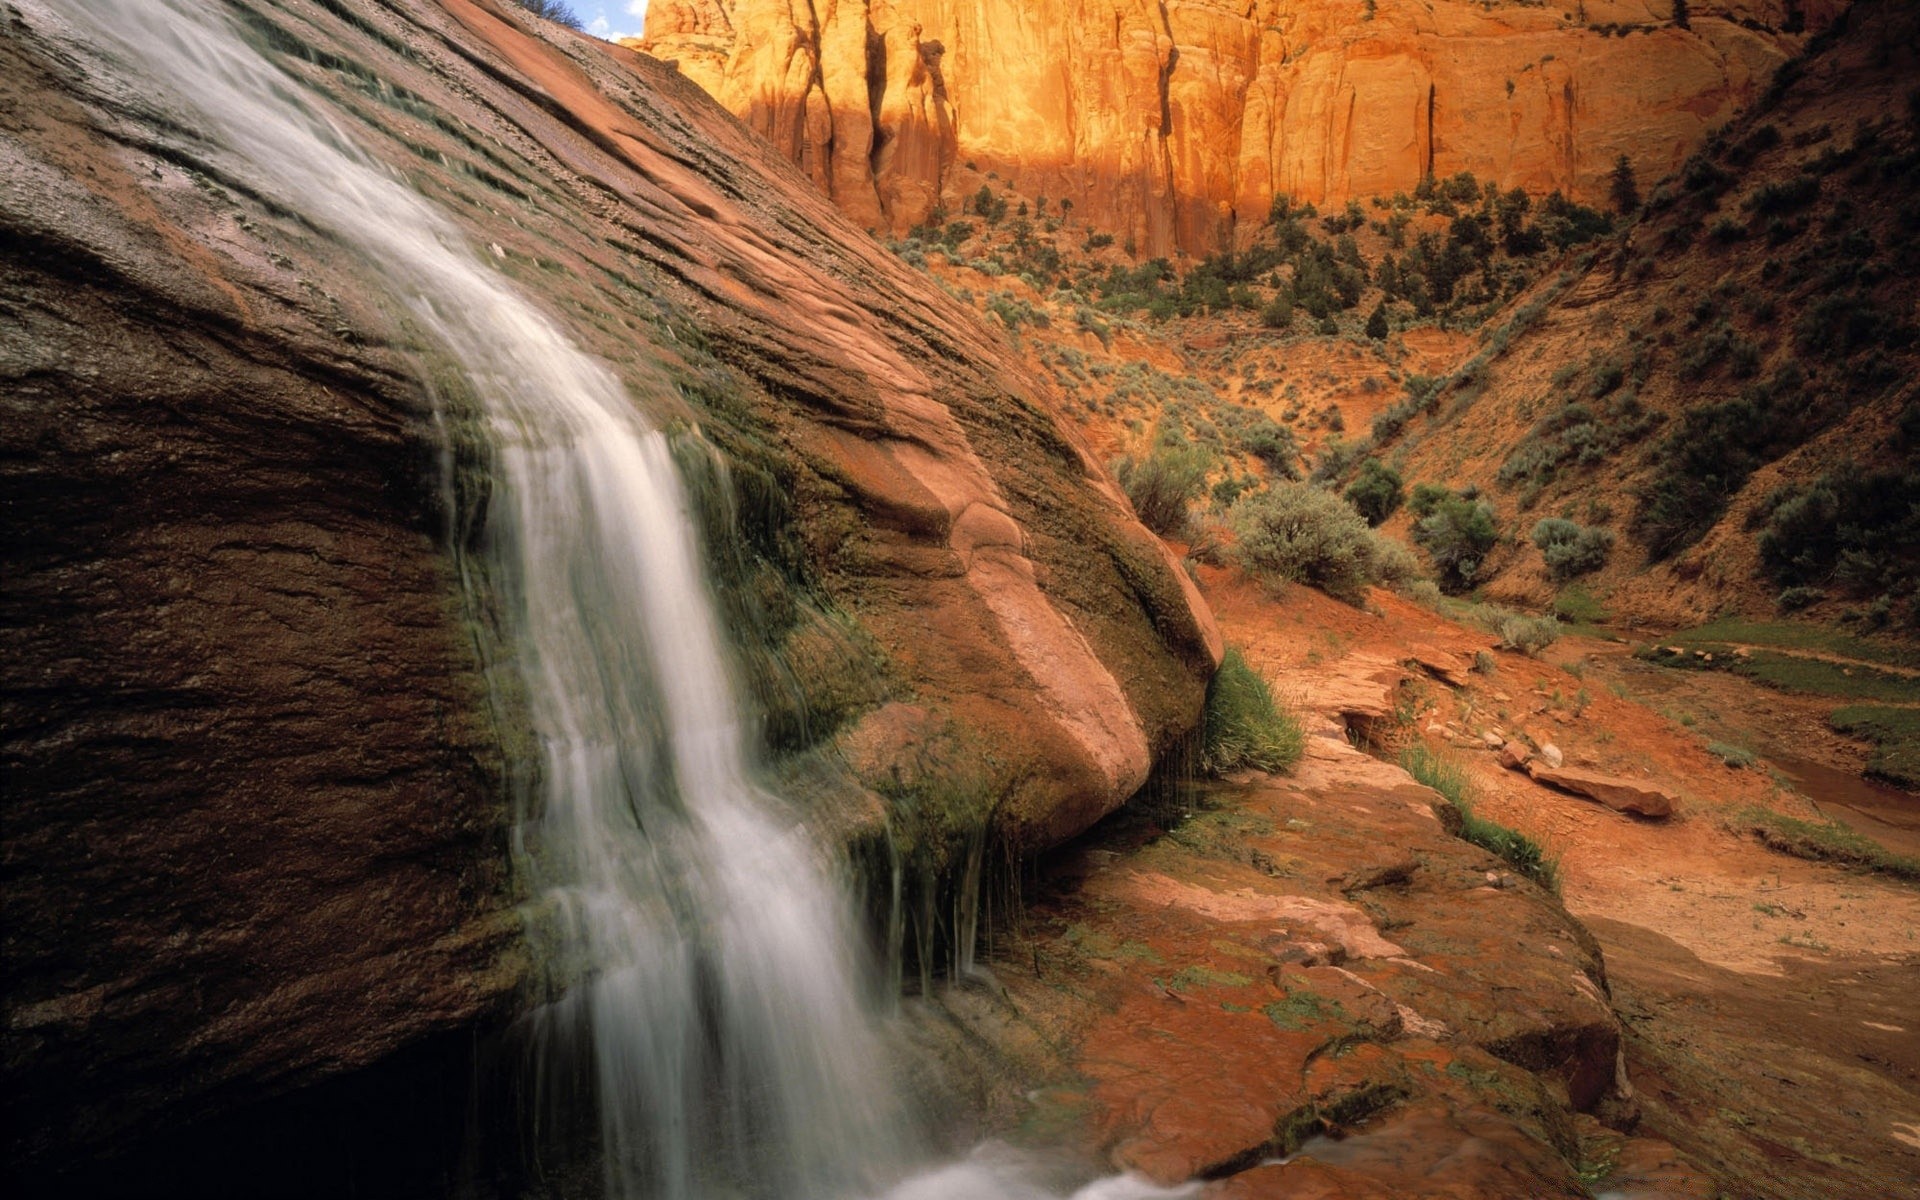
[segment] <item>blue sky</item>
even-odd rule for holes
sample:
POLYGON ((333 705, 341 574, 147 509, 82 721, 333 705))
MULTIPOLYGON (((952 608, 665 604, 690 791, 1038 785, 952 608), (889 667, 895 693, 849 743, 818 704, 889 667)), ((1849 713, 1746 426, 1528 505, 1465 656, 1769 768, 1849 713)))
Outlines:
POLYGON ((637 37, 641 33, 648 0, 571 0, 572 6, 585 25, 587 32, 599 37, 609 39, 628 36, 637 37))

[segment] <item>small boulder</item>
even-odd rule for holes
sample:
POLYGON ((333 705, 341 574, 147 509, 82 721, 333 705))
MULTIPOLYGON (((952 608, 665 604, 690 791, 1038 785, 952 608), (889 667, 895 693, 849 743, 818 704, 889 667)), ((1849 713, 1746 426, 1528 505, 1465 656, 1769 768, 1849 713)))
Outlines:
POLYGON ((1504 767, 1514 770, 1524 770, 1531 756, 1528 750, 1517 742, 1508 742, 1500 748, 1497 761, 1504 767))
POLYGON ((1489 749, 1498 750, 1506 745, 1506 740, 1499 732, 1491 730, 1481 732, 1481 740, 1489 749))
POLYGON ((1528 768, 1529 775, 1535 780, 1571 793, 1594 799, 1615 810, 1649 818, 1663 819, 1672 815, 1679 805, 1676 797, 1649 784, 1575 767, 1550 766, 1537 762, 1528 768))
POLYGON ((1551 768, 1560 768, 1564 763, 1564 754, 1554 743, 1548 742, 1539 746, 1539 759, 1551 768))

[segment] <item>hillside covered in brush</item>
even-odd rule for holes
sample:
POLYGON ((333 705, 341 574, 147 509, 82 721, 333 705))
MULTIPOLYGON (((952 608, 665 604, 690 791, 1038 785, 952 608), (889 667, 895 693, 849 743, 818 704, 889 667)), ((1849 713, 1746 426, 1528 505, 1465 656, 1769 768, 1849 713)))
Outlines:
POLYGON ((1473 353, 1441 380, 1415 380, 1391 418, 1376 422, 1370 454, 1392 463, 1406 480, 1475 490, 1491 507, 1501 537, 1472 582, 1500 596, 1543 604, 1574 581, 1621 615, 1680 623, 1732 608, 1748 612, 1799 611, 1876 630, 1920 624, 1920 475, 1913 462, 1920 431, 1920 329, 1910 282, 1920 268, 1920 14, 1907 4, 1863 3, 1783 69, 1759 105, 1720 131, 1674 175, 1649 188, 1637 221, 1489 323, 1473 353), (1569 557, 1551 547, 1582 535, 1594 553, 1569 557))

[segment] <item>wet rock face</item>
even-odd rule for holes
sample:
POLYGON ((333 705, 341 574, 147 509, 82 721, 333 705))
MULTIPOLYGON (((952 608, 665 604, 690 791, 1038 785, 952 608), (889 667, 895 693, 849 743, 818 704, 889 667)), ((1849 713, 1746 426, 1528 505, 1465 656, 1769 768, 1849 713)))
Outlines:
POLYGON ((1072 199, 1076 216, 1132 239, 1145 254, 1213 251, 1238 223, 1263 221, 1276 192, 1324 204, 1412 189, 1424 175, 1467 171, 1510 187, 1604 201, 1608 171, 1624 152, 1648 180, 1675 168, 1708 132, 1757 95, 1806 29, 1818 29, 1844 4, 1758 0, 1693 4, 1691 29, 1674 26, 1666 2, 1586 3, 1575 15, 1555 6, 1385 0, 1150 3, 894 0, 804 6, 764 0, 655 0, 640 47, 669 60, 783 150, 863 226, 900 232, 924 220, 943 195, 964 197, 995 172, 1025 194, 1072 199))
POLYGON ((1107 826, 1063 852, 1028 917, 1030 937, 994 967, 1005 1000, 969 996, 958 1009, 1000 1047, 1020 1051, 1023 1035, 1046 1043, 1057 1082, 1028 1093, 1029 1119, 1076 1127, 1121 1164, 1163 1181, 1206 1177, 1221 1197, 1471 1196, 1480 1198, 1582 1195, 1574 1176, 1585 1142, 1619 1141, 1590 1115, 1625 1103, 1618 1063, 1623 1031, 1608 1001, 1605 967, 1591 938, 1549 895, 1504 871, 1499 861, 1448 835, 1433 811, 1437 796, 1349 746, 1330 722, 1315 722, 1298 776, 1217 788, 1162 828, 1137 817, 1131 829, 1107 826))
MULTIPOLYGON (((0 498, 13 539, 0 600, 6 791, 4 1044, 11 1160, 45 1162, 357 1069, 443 1031, 485 1028, 516 1011, 521 953, 506 851, 507 788, 525 754, 509 695, 489 703, 482 658, 506 654, 482 580, 466 605, 454 566, 484 525, 484 455, 465 421, 459 375, 325 234, 255 194, 234 162, 88 58, 55 51, 33 12, 0 41, 0 498)), ((974 317, 866 239, 787 165, 670 70, 489 3, 399 4, 368 14, 298 0, 237 10, 250 35, 363 145, 405 175, 673 430, 716 555, 717 586, 770 742, 824 820, 867 821, 915 770, 935 774, 924 738, 887 739, 889 705, 911 705, 975 780, 968 812, 1031 844, 1069 835, 1120 802, 1196 719, 1218 637, 1184 577, 974 317)))

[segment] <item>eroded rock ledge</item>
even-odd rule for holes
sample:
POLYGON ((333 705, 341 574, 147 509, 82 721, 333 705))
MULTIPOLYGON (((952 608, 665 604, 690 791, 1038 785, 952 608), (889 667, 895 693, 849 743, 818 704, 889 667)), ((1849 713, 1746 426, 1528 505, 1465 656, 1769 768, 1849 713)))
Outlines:
MULTIPOLYGON (((497 1026, 516 1010, 521 956, 507 861, 506 791, 526 754, 508 693, 488 692, 482 670, 513 651, 478 587, 464 610, 454 562, 480 526, 485 450, 462 424, 461 379, 330 238, 255 191, 240 165, 90 56, 51 47, 49 8, 0 8, 0 401, 0 507, 14 536, 0 599, 6 788, 4 1052, 10 1163, 53 1164, 362 1069, 435 1037, 497 1026)), ((867 239, 785 162, 673 71, 486 0, 356 6, 296 0, 234 6, 235 18, 307 95, 457 221, 484 254, 616 371, 676 440, 715 551, 718 591, 774 754, 820 822, 855 836, 924 782, 968 771, 958 821, 988 821, 1029 846, 1069 836, 1118 804, 1195 722, 1219 639, 1189 583, 974 315, 867 239), (886 737, 902 705, 925 715, 903 740, 886 737)))

